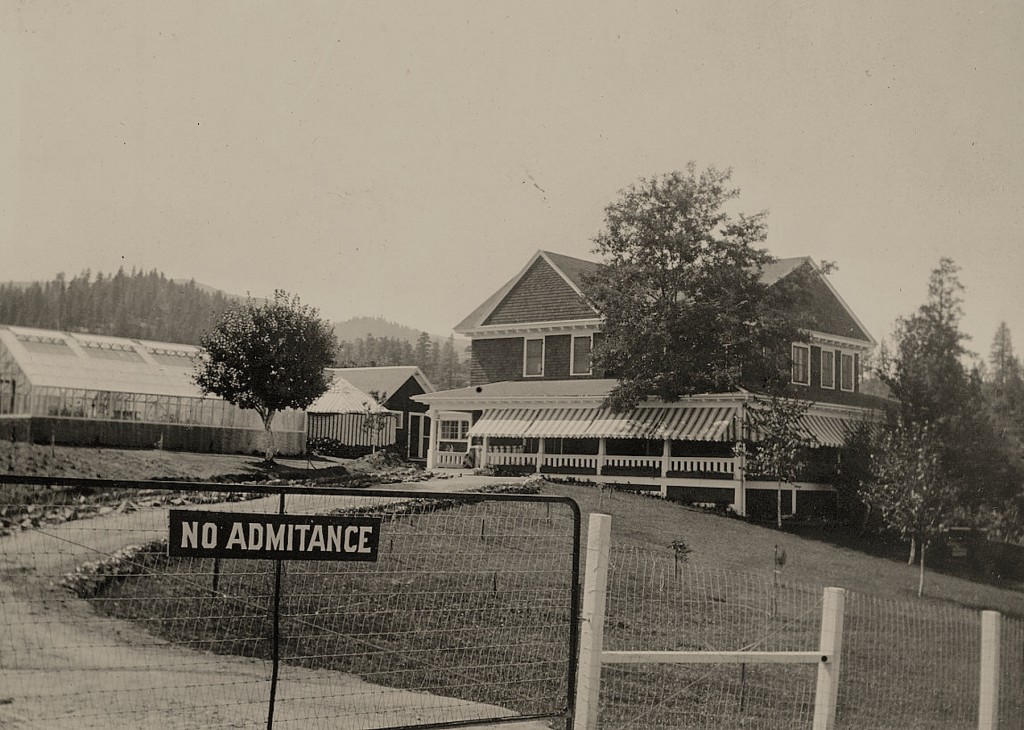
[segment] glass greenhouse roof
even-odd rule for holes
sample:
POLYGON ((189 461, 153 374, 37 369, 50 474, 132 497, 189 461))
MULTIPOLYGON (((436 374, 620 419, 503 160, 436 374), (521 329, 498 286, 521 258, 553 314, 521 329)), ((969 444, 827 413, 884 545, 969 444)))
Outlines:
POLYGON ((8 326, 0 326, 0 342, 33 386, 52 387, 186 397, 205 397, 192 380, 193 364, 200 348, 187 345, 8 326))

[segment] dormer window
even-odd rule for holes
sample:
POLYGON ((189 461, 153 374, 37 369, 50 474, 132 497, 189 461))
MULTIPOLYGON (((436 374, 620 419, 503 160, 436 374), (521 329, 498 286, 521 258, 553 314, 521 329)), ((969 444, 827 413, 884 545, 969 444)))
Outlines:
POLYGON ((791 382, 795 384, 810 385, 810 347, 805 345, 793 344, 791 355, 792 360, 791 373, 791 382))
POLYGON ((539 377, 544 375, 544 338, 525 339, 524 356, 524 364, 523 373, 525 377, 539 377))
POLYGON ((840 360, 840 384, 841 390, 852 393, 855 389, 855 359, 853 354, 849 353, 841 353, 840 360))
POLYGON ((571 375, 590 375, 592 372, 592 335, 587 335, 583 336, 573 336, 572 341, 571 364, 571 375))

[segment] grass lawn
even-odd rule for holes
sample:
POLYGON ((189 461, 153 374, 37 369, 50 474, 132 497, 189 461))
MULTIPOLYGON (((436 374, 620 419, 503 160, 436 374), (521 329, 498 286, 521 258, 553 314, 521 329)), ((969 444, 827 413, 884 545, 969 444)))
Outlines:
MULTIPOLYGON (((917 571, 905 564, 648 497, 587 486, 547 484, 541 493, 569 496, 582 507, 584 532, 589 512, 611 514, 613 547, 605 648, 807 650, 817 648, 822 586, 837 586, 849 590, 838 726, 851 729, 971 727, 977 713, 978 609, 996 609, 1010 618, 1008 636, 1020 635, 1024 593, 930 571, 922 600, 916 597, 917 571), (676 562, 671 544, 681 539, 691 550, 684 565, 676 562), (777 551, 787 554, 778 575, 773 572, 777 551)), ((375 683, 498 704, 521 713, 542 713, 558 707, 566 690, 568 598, 568 518, 529 505, 476 504, 428 514, 389 516, 379 564, 286 563, 282 604, 283 661, 353 673, 375 683)), ((809 727, 814 698, 814 666, 606 667, 602 695, 602 727, 809 727)), ((212 592, 212 560, 169 560, 157 551, 144 559, 148 567, 105 584, 92 598, 100 611, 142 622, 152 633, 200 649, 265 658, 269 656, 271 563, 256 561, 222 561, 217 592, 212 592)), ((1004 676, 1004 727, 1024 722, 1023 672, 1018 649, 1007 651, 1013 668, 1004 676)))

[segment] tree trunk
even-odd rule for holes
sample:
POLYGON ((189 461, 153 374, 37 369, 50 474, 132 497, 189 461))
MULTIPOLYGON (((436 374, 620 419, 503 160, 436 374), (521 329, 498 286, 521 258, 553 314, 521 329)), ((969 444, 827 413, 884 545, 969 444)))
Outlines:
POLYGON ((271 411, 267 415, 263 417, 263 421, 265 430, 265 461, 272 462, 275 455, 275 448, 274 437, 271 429, 271 425, 274 418, 275 412, 271 411))
POLYGON ((923 590, 925 570, 925 544, 922 540, 920 554, 919 586, 918 593, 918 597, 923 596, 923 590))
POLYGON ((913 565, 915 561, 916 551, 916 542, 915 537, 911 536, 910 541, 910 548, 908 560, 908 565, 913 565))

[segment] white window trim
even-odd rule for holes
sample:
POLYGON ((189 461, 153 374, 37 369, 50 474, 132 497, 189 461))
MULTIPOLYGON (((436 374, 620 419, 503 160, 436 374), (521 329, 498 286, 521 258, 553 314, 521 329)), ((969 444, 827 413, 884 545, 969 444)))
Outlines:
POLYGON ((522 369, 523 377, 536 378, 542 378, 544 375, 546 351, 545 337, 524 337, 523 358, 523 364, 522 369), (531 341, 541 341, 541 363, 540 372, 535 374, 527 374, 528 348, 528 343, 531 341))
POLYGON ((805 386, 809 386, 811 381, 810 352, 810 346, 794 343, 791 347, 791 383, 805 386), (806 359, 807 367, 807 379, 805 383, 794 379, 797 359, 795 354, 798 349, 806 351, 807 355, 806 359))
POLYGON ((836 357, 841 351, 828 348, 821 348, 820 363, 819 384, 822 389, 836 390, 836 377, 835 373, 836 357), (826 385, 823 377, 825 370, 824 359, 827 352, 832 355, 831 380, 831 385, 826 385))
POLYGON ((841 391, 846 392, 856 392, 856 387, 857 376, 856 369, 856 357, 854 353, 844 353, 840 352, 840 371, 839 386, 841 391), (850 362, 850 376, 851 388, 844 387, 843 368, 842 362, 845 357, 848 357, 850 362))
POLYGON ((593 374, 593 333, 586 335, 571 335, 570 360, 570 376, 588 376, 593 374), (576 340, 585 338, 588 338, 590 342, 590 367, 585 371, 578 372, 574 371, 575 360, 576 340))

